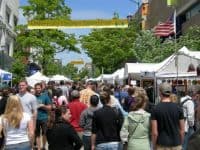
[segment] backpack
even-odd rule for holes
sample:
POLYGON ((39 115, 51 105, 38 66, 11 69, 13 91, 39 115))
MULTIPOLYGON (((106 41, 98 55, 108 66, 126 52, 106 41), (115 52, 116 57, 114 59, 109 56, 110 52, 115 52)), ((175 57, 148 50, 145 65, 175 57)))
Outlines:
POLYGON ((188 101, 193 99, 190 98, 186 98, 185 100, 179 103, 179 107, 183 110, 184 115, 184 119, 187 119, 187 109, 188 108, 184 107, 184 104, 188 101))

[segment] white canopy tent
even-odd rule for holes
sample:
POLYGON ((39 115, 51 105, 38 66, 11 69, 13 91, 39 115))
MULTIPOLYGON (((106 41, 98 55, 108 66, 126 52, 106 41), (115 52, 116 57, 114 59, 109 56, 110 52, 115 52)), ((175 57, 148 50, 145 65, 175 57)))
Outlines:
POLYGON ((127 78, 130 76, 135 78, 133 79, 137 79, 141 78, 142 74, 146 72, 151 73, 156 71, 157 70, 156 66, 157 68, 157 64, 153 63, 126 63, 125 66, 124 73, 124 77, 127 78))
POLYGON ((36 72, 36 73, 29 77, 26 77, 26 81, 29 83, 27 84, 33 87, 36 83, 44 81, 47 82, 49 81, 49 78, 44 75, 40 72, 36 72))
POLYGON ((50 80, 53 81, 66 81, 71 82, 73 81, 68 78, 62 75, 55 75, 51 77, 50 80))
POLYGON ((178 54, 173 54, 167 62, 157 70, 156 74, 155 74, 157 78, 174 77, 193 77, 197 76, 197 75, 196 71, 192 72, 188 72, 188 68, 190 64, 194 64, 193 65, 196 69, 197 67, 200 63, 200 51, 191 51, 186 48, 186 47, 182 47, 177 53, 178 54), (178 66, 176 65, 177 63, 178 65, 178 66))
POLYGON ((112 74, 114 81, 112 82, 116 82, 121 85, 123 84, 124 76, 124 68, 122 68, 117 70, 112 74))
POLYGON ((159 78, 170 77, 175 77, 175 74, 179 76, 185 76, 183 77, 190 76, 194 76, 196 75, 194 71, 193 73, 188 72, 187 73, 189 64, 193 64, 195 68, 200 64, 200 52, 198 51, 189 51, 186 47, 182 47, 177 53, 175 53, 160 63, 127 63, 125 64, 124 77, 127 78, 130 76, 136 78, 134 79, 139 79, 144 77, 146 77, 144 76, 153 78, 155 77, 159 78), (178 66, 177 68, 176 64, 177 62, 178 66))

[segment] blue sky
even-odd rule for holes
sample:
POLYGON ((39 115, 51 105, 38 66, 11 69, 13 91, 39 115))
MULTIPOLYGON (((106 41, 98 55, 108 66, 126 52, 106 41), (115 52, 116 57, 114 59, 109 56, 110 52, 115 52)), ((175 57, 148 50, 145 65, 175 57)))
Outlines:
MULTIPOLYGON (((122 18, 126 18, 127 15, 132 14, 136 11, 137 7, 136 3, 131 2, 135 0, 65 0, 66 4, 72 9, 71 18, 72 19, 109 19, 113 17, 113 13, 115 12, 119 13, 119 17, 122 18)), ((63 52, 57 55, 56 58, 62 59, 62 63, 65 64, 73 60, 78 60, 82 59, 86 62, 90 62, 91 60, 84 52, 82 49, 81 55, 73 52, 63 52)), ((64 32, 71 33, 75 33, 78 38, 81 35, 88 34, 90 31, 90 29, 63 29, 64 32)), ((19 20, 19 24, 26 23, 26 19, 22 16, 22 11, 20 10, 19 20)), ((27 4, 27 0, 20 0, 20 5, 25 5, 27 4)))

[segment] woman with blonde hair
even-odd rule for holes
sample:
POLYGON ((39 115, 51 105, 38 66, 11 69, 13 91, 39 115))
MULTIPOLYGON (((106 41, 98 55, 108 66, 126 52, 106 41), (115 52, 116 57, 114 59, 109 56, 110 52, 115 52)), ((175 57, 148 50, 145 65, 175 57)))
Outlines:
POLYGON ((135 98, 135 103, 131 109, 131 110, 128 115, 125 119, 120 133, 121 138, 127 148, 127 150, 150 150, 150 142, 149 138, 150 128, 150 114, 144 110, 146 106, 148 99, 147 95, 143 92, 139 93, 135 98))
POLYGON ((5 136, 5 150, 31 150, 31 139, 33 139, 34 135, 33 120, 32 120, 30 115, 24 112, 23 113, 23 108, 21 103, 19 97, 15 95, 9 97, 7 103, 4 114, 0 117, 0 131, 3 131, 5 136))
POLYGON ((176 94, 171 94, 170 97, 171 102, 178 103, 178 99, 176 94))

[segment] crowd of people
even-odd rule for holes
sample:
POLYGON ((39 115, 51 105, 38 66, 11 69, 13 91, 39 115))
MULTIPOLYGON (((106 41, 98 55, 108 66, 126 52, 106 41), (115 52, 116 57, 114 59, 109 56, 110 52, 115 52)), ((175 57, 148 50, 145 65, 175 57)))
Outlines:
POLYGON ((171 85, 165 82, 159 86, 159 92, 160 102, 156 105, 149 102, 147 93, 143 88, 130 85, 121 87, 103 83, 97 83, 93 81, 89 81, 85 84, 77 83, 66 83, 62 81, 58 84, 53 81, 37 83, 34 87, 30 87, 25 80, 21 80, 16 89, 10 89, 6 88, 0 91, 0 149, 11 150, 30 150, 32 149, 43 150, 47 149, 52 150, 77 150, 81 149, 88 150, 183 150, 189 150, 198 149, 199 146, 195 139, 200 127, 200 87, 196 86, 188 91, 187 95, 183 95, 180 99, 173 93, 171 85))

